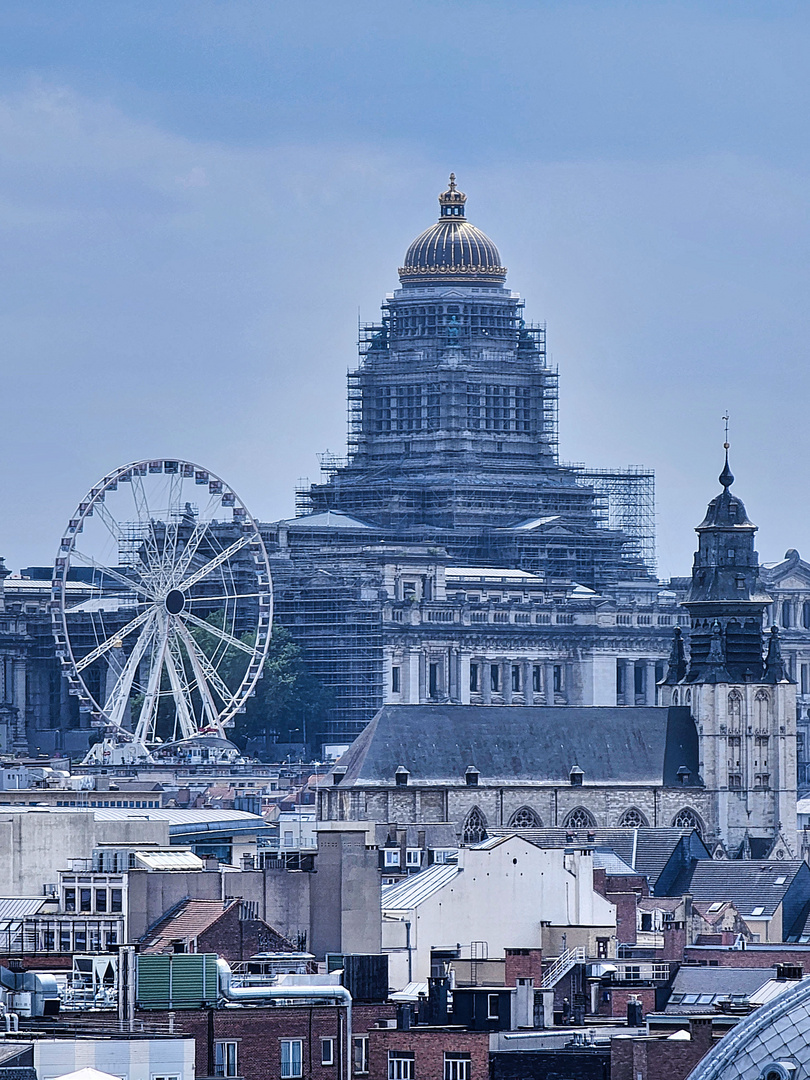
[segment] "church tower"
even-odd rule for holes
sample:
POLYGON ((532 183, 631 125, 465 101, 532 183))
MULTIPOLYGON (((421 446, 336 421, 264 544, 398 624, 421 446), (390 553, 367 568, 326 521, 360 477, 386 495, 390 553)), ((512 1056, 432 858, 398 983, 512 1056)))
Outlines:
POLYGON ((771 600, 761 586, 754 539, 757 528, 748 518, 743 502, 729 491, 735 479, 730 471, 726 444, 726 461, 719 480, 723 490, 709 504, 705 518, 697 528, 699 542, 693 565, 691 586, 684 606, 690 614, 690 654, 687 662, 680 630, 676 630, 667 674, 660 688, 662 705, 689 705, 699 731, 701 776, 715 820, 706 822, 706 837, 715 836, 732 856, 766 857, 783 836, 792 856, 796 856, 796 686, 786 673, 776 626, 769 631, 766 645, 763 632, 764 611, 771 600))

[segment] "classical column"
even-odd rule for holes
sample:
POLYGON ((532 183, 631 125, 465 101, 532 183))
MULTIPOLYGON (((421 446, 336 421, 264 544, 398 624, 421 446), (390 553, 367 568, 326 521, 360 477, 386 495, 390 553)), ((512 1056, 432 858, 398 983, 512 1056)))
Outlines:
POLYGON ((645 659, 645 672, 644 676, 645 684, 645 704, 653 707, 656 703, 656 663, 654 659, 645 659))
POLYGON ((409 704, 420 704, 419 690, 420 676, 420 653, 416 650, 410 649, 408 655, 408 678, 407 699, 409 704))
POLYGON ((546 705, 554 705, 554 664, 550 661, 546 661, 543 666, 543 684, 545 700, 546 705))
POLYGON ((635 704, 635 664, 633 660, 623 659, 618 661, 622 666, 623 674, 624 700, 624 704, 631 706, 635 704))
POLYGON ((502 693, 505 704, 512 704, 512 661, 506 660, 501 663, 502 679, 502 693))
POLYGON ((576 695, 575 689, 574 666, 572 662, 567 661, 563 668, 563 695, 565 704, 574 704, 576 695))
POLYGON ((462 704, 470 704, 470 656, 466 654, 459 654, 458 660, 459 668, 459 699, 462 704))
POLYGON ((521 666, 522 668, 522 677, 524 701, 526 705, 534 705, 533 674, 532 664, 528 661, 523 661, 521 666))
POLYGON ((483 658, 480 662, 480 686, 483 704, 488 705, 491 703, 491 661, 483 658))

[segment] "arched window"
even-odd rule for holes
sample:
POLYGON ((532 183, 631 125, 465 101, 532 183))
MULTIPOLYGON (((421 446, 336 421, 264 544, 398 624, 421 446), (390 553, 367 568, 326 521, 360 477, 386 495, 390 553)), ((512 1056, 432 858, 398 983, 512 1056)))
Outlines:
POLYGON ((679 690, 675 689, 672 696, 672 704, 676 706, 679 704, 679 690))
POLYGON ((479 808, 475 805, 469 812, 465 820, 462 831, 462 842, 467 845, 479 843, 487 838, 487 822, 485 816, 479 808))
POLYGON ((767 691, 761 690, 757 692, 755 699, 755 725, 760 729, 768 727, 769 699, 767 691))
POLYGON ((684 697, 684 705, 690 706, 692 697, 690 689, 686 689, 684 697))
POLYGON ((593 828, 596 824, 593 816, 589 811, 582 807, 578 807, 569 812, 564 822, 564 827, 570 829, 593 828))
POLYGON ((738 731, 741 725, 742 711, 742 695, 737 691, 732 691, 728 696, 728 714, 729 726, 733 729, 738 731))
POLYGON ((509 822, 509 828, 542 828, 542 821, 535 811, 528 807, 524 806, 515 811, 509 822))
POLYGON ((673 819, 672 826, 678 828, 692 829, 696 830, 701 838, 703 834, 703 824, 698 815, 692 810, 688 808, 684 808, 677 813, 673 819))
POLYGON ((623 813, 619 821, 619 827, 636 828, 649 826, 646 818, 638 808, 632 807, 623 813))

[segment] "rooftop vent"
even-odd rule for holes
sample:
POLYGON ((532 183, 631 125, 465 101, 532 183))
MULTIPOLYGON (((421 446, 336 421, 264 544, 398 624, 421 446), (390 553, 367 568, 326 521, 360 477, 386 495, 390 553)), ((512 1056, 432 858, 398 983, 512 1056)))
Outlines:
POLYGON ((469 765, 465 772, 465 781, 467 786, 478 786, 480 773, 473 765, 469 765))
POLYGON ((404 766, 400 765, 395 772, 395 782, 397 786, 406 786, 408 785, 410 773, 404 766))

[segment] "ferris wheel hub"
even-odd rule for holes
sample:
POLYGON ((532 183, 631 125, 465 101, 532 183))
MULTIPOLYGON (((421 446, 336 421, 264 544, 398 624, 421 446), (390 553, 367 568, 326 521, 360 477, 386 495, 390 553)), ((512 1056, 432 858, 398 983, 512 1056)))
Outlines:
POLYGON ((165 609, 170 615, 177 616, 183 611, 186 605, 186 598, 184 593, 178 589, 171 589, 165 597, 164 602, 165 609))

